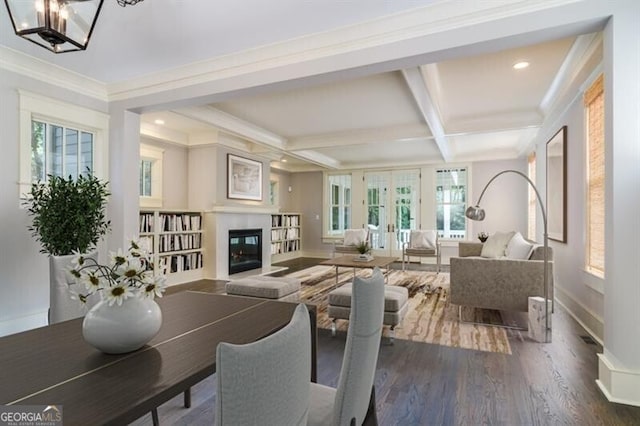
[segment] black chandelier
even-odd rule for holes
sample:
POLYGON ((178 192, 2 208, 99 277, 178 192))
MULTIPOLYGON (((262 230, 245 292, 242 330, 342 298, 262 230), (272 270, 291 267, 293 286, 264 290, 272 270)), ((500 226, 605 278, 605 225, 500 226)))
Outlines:
POLYGON ((123 7, 124 7, 127 5, 134 5, 144 0, 117 0, 118 4, 123 7))
MULTIPOLYGON (((30 41, 55 53, 61 53, 86 49, 104 0, 5 0, 6 5, 16 34, 30 41)), ((117 0, 119 6, 134 5, 143 0, 117 0)))

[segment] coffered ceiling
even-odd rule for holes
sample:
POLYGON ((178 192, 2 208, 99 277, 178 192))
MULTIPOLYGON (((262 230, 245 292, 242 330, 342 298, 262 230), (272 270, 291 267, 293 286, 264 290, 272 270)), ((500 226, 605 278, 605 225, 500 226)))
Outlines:
MULTIPOLYGON (((176 143, 195 145, 217 141, 271 159, 274 167, 290 170, 345 169, 395 166, 522 157, 530 147, 539 127, 549 115, 578 63, 598 51, 600 37, 593 34, 565 36, 529 45, 524 38, 510 44, 516 48, 485 48, 475 51, 472 45, 439 61, 346 79, 327 79, 331 82, 299 85, 296 89, 272 90, 220 102, 146 113, 141 116, 142 134, 176 143), (527 68, 516 70, 512 66, 521 60, 530 63, 527 68)), ((356 30, 364 23, 375 26, 396 15, 424 11, 443 3, 428 0, 270 1, 146 0, 135 6, 119 7, 114 0, 106 0, 87 52, 54 55, 13 35, 5 7, 0 10, 0 46, 22 53, 111 87, 145 79, 161 73, 242 51, 257 55, 261 46, 273 47, 284 41, 304 43, 304 36, 316 33, 330 38, 338 28, 356 30)))

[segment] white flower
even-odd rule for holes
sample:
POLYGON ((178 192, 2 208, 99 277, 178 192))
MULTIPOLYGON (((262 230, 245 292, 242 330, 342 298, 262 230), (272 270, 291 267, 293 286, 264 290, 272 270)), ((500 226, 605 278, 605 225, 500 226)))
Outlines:
POLYGON ((75 262, 68 272, 75 277, 77 282, 84 285, 88 291, 85 295, 75 292, 70 293, 72 298, 86 304, 89 297, 94 294, 100 294, 102 299, 107 301, 109 306, 117 305, 121 306, 124 301, 130 297, 150 298, 161 297, 166 287, 166 281, 163 275, 154 276, 154 271, 147 270, 149 262, 145 251, 137 241, 133 240, 125 253, 122 249, 110 253, 110 265, 99 264, 95 259, 84 257, 80 253, 75 253, 75 262))
POLYGON ((95 271, 85 272, 83 270, 81 281, 81 283, 85 285, 86 289, 92 292, 96 291, 103 287, 108 286, 108 282, 101 276, 97 275, 95 271))
POLYGON ((166 276, 159 275, 152 278, 151 282, 147 282, 140 288, 139 293, 140 297, 145 297, 153 299, 155 297, 161 297, 166 288, 166 276))
POLYGON ((108 303, 109 306, 113 306, 115 302, 119 306, 121 306, 124 300, 134 295, 130 288, 130 286, 123 283, 119 283, 105 289, 108 303))
POLYGON ((110 252, 110 263, 116 266, 122 265, 122 264, 126 263, 127 259, 127 257, 123 252, 121 248, 120 248, 115 252, 110 252))
POLYGON ((87 296, 76 292, 77 291, 71 290, 69 290, 70 294, 70 298, 73 300, 78 300, 81 304, 86 306, 87 300, 87 296))
POLYGON ((140 280, 146 269, 141 260, 137 258, 130 258, 124 263, 119 265, 116 269, 115 273, 120 276, 124 279, 133 280, 140 280))
POLYGON ((129 243, 130 247, 128 251, 131 256, 138 258, 145 259, 146 261, 148 254, 148 248, 138 239, 131 239, 129 243))
POLYGON ((87 257, 84 253, 80 253, 78 250, 74 250, 72 253, 74 256, 71 262, 71 268, 76 270, 84 266, 85 266, 87 257))

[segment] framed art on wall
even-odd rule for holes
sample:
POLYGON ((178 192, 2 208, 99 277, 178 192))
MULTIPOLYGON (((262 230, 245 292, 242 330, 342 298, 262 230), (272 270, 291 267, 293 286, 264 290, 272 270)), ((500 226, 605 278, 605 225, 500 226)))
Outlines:
POLYGON ((567 126, 563 126, 547 143, 546 148, 546 196, 548 220, 548 235, 550 239, 557 241, 566 243, 567 239, 567 214, 566 210, 567 200, 567 126))
POLYGON ((262 163, 260 162, 237 156, 232 154, 228 154, 228 176, 227 183, 228 188, 227 197, 231 199, 255 200, 262 201, 262 163))

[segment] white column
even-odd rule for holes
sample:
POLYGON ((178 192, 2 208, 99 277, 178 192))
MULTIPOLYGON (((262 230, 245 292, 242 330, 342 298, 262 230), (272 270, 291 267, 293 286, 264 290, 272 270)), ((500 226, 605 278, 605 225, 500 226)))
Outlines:
POLYGON ((610 401, 640 406, 640 261, 640 216, 638 212, 640 208, 640 125, 638 121, 640 116, 640 33, 638 26, 640 19, 640 3, 635 0, 624 0, 611 3, 614 13, 606 26, 604 35, 605 95, 606 222, 604 318, 604 353, 599 355, 599 374, 598 385, 610 401))
POLYGON ((108 210, 112 228, 109 238, 109 249, 125 248, 126 240, 138 236, 139 196, 140 126, 140 115, 114 106, 110 110, 109 176, 111 193, 108 210))

